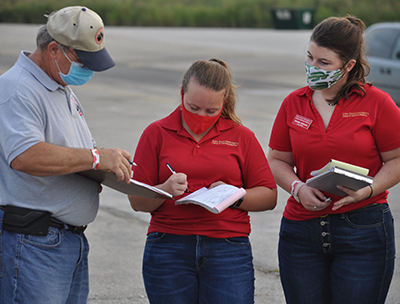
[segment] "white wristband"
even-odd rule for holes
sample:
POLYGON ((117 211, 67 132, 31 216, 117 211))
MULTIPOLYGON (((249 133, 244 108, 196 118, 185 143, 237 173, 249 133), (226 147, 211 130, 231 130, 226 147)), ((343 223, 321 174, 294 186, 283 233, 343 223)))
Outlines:
POLYGON ((295 180, 291 185, 291 193, 293 197, 294 197, 297 202, 300 202, 300 200, 298 196, 299 189, 304 185, 305 185, 305 183, 299 180, 295 180))
POLYGON ((97 149, 92 149, 90 150, 93 156, 93 159, 92 170, 98 170, 100 161, 100 157, 99 153, 97 149))

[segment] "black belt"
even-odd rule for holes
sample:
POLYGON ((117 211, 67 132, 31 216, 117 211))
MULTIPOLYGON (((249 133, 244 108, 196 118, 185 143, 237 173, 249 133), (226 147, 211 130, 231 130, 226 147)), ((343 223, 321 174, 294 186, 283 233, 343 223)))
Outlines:
POLYGON ((68 231, 70 231, 75 234, 81 234, 86 230, 87 226, 88 225, 79 226, 75 226, 63 223, 53 218, 50 218, 50 222, 49 225, 58 229, 64 229, 68 231))
MULTIPOLYGON (((81 234, 86 230, 87 226, 88 225, 78 226, 70 225, 62 222, 54 218, 50 217, 49 226, 54 227, 58 229, 64 229, 68 231, 70 231, 75 234, 81 234)), ((4 206, 0 206, 0 209, 4 211, 5 211, 5 207, 4 206)))

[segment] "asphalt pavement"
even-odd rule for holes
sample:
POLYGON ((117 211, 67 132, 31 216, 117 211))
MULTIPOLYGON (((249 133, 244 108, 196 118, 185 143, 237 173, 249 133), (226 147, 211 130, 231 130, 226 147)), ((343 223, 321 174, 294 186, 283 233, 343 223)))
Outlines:
MULTIPOLYGON (((142 131, 148 124, 169 114, 179 105, 179 85, 184 72, 197 59, 221 58, 231 66, 236 84, 240 85, 238 91, 238 113, 244 124, 253 131, 266 151, 272 124, 283 98, 292 91, 305 84, 304 65, 310 30, 234 29, 162 28, 126 27, 105 27, 106 47, 116 62, 116 67, 106 72, 97 73, 85 86, 73 88, 84 107, 84 114, 99 147, 119 147, 133 154, 142 131)), ((97 304, 148 303, 141 275, 142 256, 149 219, 149 214, 132 211, 126 196, 108 188, 103 188, 100 209, 96 219, 89 227, 86 234, 91 247, 89 259, 90 265, 90 291, 88 303, 97 304)), ((271 303, 276 304, 285 303, 279 279, 277 252, 278 234, 281 216, 288 194, 279 189, 278 196, 278 205, 273 211, 250 213, 252 228, 251 238, 256 272, 255 304, 271 303)), ((21 50, 34 51, 36 32, 40 25, 0 24, 0 74, 10 68, 16 61, 21 50)), ((400 304, 400 272, 396 269, 386 304, 400 304)), ((390 192, 389 200, 396 222, 400 217, 400 207, 397 200, 400 194, 400 186, 394 186, 390 192)), ((399 249, 400 227, 396 226, 397 245, 399 249)))

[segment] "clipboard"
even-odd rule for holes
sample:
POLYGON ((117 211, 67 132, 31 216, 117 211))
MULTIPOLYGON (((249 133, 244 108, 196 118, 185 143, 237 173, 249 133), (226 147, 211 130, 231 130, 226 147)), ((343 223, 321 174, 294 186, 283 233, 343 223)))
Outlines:
POLYGON ((111 172, 102 171, 98 170, 88 170, 77 173, 91 179, 120 192, 130 195, 153 198, 164 199, 172 199, 172 195, 162 190, 144 183, 131 179, 129 185, 123 181, 118 181, 116 175, 111 172))

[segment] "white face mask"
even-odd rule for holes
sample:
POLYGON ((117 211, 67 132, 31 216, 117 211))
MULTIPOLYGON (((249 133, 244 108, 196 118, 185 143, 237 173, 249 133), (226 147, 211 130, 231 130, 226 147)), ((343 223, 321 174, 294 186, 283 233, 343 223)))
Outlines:
POLYGON ((341 68, 331 71, 326 71, 311 65, 306 62, 305 65, 308 86, 313 90, 321 90, 329 88, 335 84, 341 79, 343 75, 341 72, 341 68))

